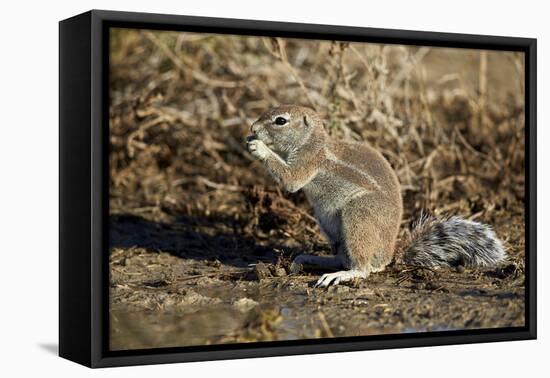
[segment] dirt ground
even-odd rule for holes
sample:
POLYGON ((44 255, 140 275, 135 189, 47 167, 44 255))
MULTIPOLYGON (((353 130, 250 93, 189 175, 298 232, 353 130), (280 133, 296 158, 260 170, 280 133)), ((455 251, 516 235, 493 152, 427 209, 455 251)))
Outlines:
POLYGON ((110 345, 112 350, 278 340, 520 326, 524 325, 524 192, 524 140, 523 57, 515 53, 417 47, 220 36, 203 34, 118 30, 111 33, 110 181, 110 345), (381 151, 399 174, 405 207, 401 238, 407 237, 410 225, 423 210, 438 215, 457 215, 491 224, 506 246, 509 259, 499 267, 488 269, 455 268, 434 270, 401 265, 399 249, 389 269, 354 282, 326 289, 312 288, 321 272, 290 272, 290 262, 298 253, 327 254, 331 251, 320 233, 303 193, 285 194, 269 178, 261 165, 247 154, 244 141, 251 123, 268 107, 283 103, 292 103, 314 107, 326 120, 326 127, 333 137, 366 141, 381 151))

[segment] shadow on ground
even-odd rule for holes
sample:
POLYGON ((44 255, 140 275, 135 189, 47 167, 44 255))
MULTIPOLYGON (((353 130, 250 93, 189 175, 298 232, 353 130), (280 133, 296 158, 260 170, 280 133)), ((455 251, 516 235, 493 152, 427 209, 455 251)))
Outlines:
POLYGON ((58 354, 59 356, 59 348, 57 343, 41 343, 37 346, 41 349, 49 353, 57 356, 58 354))
POLYGON ((175 256, 187 259, 218 261, 224 264, 239 267, 245 267, 252 263, 277 261, 277 255, 274 251, 289 250, 283 245, 270 241, 260 244, 254 238, 245 236, 239 225, 228 219, 216 218, 215 222, 207 219, 180 216, 173 223, 155 222, 136 215, 124 214, 110 216, 110 248, 142 248, 151 251, 158 251, 167 252, 175 256))

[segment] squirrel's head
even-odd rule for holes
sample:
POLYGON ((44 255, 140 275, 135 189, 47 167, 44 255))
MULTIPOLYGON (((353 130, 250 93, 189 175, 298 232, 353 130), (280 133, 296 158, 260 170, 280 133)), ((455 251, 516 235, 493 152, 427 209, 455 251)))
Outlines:
POLYGON ((316 132, 324 132, 321 121, 318 116, 313 110, 303 107, 288 105, 268 109, 251 127, 251 131, 257 139, 262 141, 275 152, 286 154, 297 150, 307 142, 312 134, 316 132))

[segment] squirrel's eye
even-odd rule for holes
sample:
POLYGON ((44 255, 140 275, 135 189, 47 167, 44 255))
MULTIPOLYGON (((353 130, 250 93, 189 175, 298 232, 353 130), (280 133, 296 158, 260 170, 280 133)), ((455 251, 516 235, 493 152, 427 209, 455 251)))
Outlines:
POLYGON ((278 117, 276 118, 274 123, 277 125, 284 125, 288 122, 287 121, 285 118, 282 117, 278 117))

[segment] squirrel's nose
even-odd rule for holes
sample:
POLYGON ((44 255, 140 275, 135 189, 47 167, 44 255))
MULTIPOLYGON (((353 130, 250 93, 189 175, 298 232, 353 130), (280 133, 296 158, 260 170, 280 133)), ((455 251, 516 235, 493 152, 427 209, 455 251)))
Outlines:
POLYGON ((258 131, 260 127, 260 125, 256 122, 251 125, 251 129, 250 129, 253 134, 256 134, 258 131))

